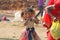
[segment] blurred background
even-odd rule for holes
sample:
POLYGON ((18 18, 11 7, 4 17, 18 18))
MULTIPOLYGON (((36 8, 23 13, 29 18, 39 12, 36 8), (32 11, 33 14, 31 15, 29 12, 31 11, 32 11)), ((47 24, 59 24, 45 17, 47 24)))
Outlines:
MULTIPOLYGON (((25 29, 25 26, 23 25, 23 21, 20 15, 21 15, 21 13, 25 8, 33 6, 34 9, 36 14, 40 11, 38 10, 39 8, 38 8, 38 0, 0 0, 0 20, 1 20, 2 16, 5 16, 5 17, 3 17, 3 20, 2 21, 0 21, 0 40, 19 40, 21 36, 22 31, 25 29), (6 19, 6 18, 10 20, 7 20, 7 21, 3 21, 4 19, 6 19), (19 15, 19 17, 17 18, 17 16, 15 14, 19 15), (5 17, 7 17, 5 18, 5 17), (16 21, 17 20, 17 21, 16 21)), ((36 31, 39 36, 41 38, 41 40, 47 40, 46 32, 48 31, 44 28, 41 23, 40 24, 35 24, 36 31)), ((44 8, 46 7, 49 0, 45 0, 45 2, 44 2, 44 8)), ((37 17, 40 19, 40 16, 37 17)))

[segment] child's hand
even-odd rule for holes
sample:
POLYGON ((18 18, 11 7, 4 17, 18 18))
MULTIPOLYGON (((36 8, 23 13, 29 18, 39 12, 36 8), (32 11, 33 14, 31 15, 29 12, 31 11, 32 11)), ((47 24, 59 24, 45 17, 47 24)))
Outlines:
POLYGON ((28 23, 24 23, 24 26, 28 25, 26 24, 28 23))
POLYGON ((28 24, 28 20, 29 19, 25 20, 24 26, 26 26, 28 24))
POLYGON ((39 22, 37 18, 35 18, 35 23, 38 24, 39 22))
POLYGON ((33 17, 32 19, 34 20, 36 24, 38 24, 38 20, 37 17, 33 17))

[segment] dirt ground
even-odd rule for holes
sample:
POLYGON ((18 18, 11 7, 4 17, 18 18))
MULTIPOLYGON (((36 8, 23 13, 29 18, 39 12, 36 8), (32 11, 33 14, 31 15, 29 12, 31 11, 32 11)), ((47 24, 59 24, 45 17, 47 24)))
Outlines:
MULTIPOLYGON (((25 27, 23 24, 23 22, 19 21, 21 22, 11 22, 7 21, 9 22, 5 21, 1 21, 0 24, 0 40, 19 40, 22 32, 24 31, 25 27)), ((35 29, 37 33, 41 40, 47 40, 47 38, 46 34, 47 30, 41 25, 43 24, 37 24, 39 25, 35 25, 35 29)), ((10 18, 11 18, 11 17, 10 16, 10 18)))

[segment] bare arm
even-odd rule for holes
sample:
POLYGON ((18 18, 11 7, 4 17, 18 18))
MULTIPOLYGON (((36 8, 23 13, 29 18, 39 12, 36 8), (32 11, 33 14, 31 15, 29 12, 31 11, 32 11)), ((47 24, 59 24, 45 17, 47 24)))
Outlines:
POLYGON ((24 25, 25 27, 28 23, 29 19, 27 18, 24 23, 24 25))
POLYGON ((53 18, 55 17, 51 12, 52 9, 56 9, 54 7, 54 5, 49 5, 51 6, 47 6, 45 9, 49 15, 53 18))
POLYGON ((35 18, 34 20, 37 25, 39 23, 38 18, 35 18))

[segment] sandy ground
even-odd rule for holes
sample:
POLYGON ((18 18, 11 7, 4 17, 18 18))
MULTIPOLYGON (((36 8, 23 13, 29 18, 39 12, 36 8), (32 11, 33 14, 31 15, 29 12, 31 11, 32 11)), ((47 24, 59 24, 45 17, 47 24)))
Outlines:
MULTIPOLYGON (((1 21, 0 24, 0 40, 19 40, 22 32, 24 31, 25 27, 23 24, 23 22, 13 22, 1 21)), ((47 38, 46 34, 47 30, 41 25, 43 24, 37 24, 39 25, 35 25, 35 29, 37 33, 41 40, 47 40, 47 38)), ((6 15, 6 14, 5 13, 5 15, 6 15)), ((11 18, 11 17, 10 16, 10 18, 11 18)))
MULTIPOLYGON (((0 38, 4 38, 15 39, 19 39, 21 35, 22 31, 23 32, 25 28, 25 25, 24 27, 22 22, 8 22, 2 21, 4 22, 0 22, 1 26, 0 24, 0 38)), ((40 23, 39 25, 35 25, 35 28, 38 35, 41 39, 42 40, 47 40, 46 33, 46 29, 44 29, 41 25, 40 23)))

